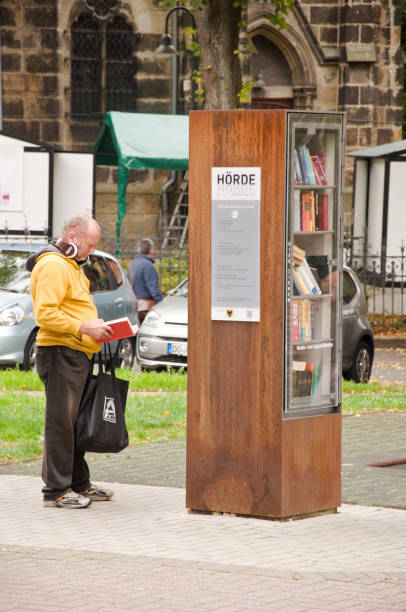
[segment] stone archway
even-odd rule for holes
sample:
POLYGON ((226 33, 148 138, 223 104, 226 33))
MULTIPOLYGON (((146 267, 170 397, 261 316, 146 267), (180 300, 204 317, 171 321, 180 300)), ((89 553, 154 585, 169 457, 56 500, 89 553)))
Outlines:
POLYGON ((294 108, 306 110, 313 110, 313 102, 317 95, 315 67, 310 52, 293 28, 287 31, 281 32, 272 27, 266 18, 262 16, 251 21, 248 26, 248 34, 252 42, 254 52, 252 57, 253 79, 259 85, 253 88, 252 92, 253 108, 294 108))

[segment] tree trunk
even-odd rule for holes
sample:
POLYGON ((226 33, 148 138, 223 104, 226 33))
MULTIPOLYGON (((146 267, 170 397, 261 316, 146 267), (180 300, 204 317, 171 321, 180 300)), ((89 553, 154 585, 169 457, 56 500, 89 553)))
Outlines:
POLYGON ((204 91, 204 108, 208 110, 234 110, 238 105, 237 95, 241 87, 241 76, 238 52, 239 32, 241 17, 241 6, 233 7, 233 0, 209 0, 200 12, 198 9, 195 13, 198 41, 200 49, 201 86, 204 91))

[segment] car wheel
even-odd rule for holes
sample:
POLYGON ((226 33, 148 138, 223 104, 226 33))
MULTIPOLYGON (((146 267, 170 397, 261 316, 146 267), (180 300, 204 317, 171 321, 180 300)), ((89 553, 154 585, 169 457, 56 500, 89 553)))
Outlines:
POLYGON ((372 364, 372 350, 369 344, 365 341, 361 341, 356 349, 353 362, 350 370, 345 374, 347 379, 353 380, 357 383, 368 383, 371 374, 372 364))
POLYGON ((35 369, 35 365, 37 349, 37 344, 36 340, 37 334, 37 330, 34 330, 30 335, 26 344, 24 351, 24 360, 22 365, 22 369, 25 370, 35 369))
POLYGON ((116 367, 121 368, 132 368, 134 360, 135 355, 134 344, 133 340, 129 338, 125 338, 120 340, 116 351, 116 367))

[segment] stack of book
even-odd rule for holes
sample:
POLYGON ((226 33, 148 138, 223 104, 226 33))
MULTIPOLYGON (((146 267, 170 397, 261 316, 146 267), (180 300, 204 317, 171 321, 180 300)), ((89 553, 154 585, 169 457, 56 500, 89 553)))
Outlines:
POLYGON ((328 194, 312 191, 304 191, 301 193, 300 204, 300 231, 324 231, 328 230, 328 194))
POLYGON ((292 342, 296 343, 310 341, 315 338, 315 320, 314 322, 315 312, 310 300, 302 300, 300 301, 294 300, 292 306, 292 342))
POLYGON ((299 295, 319 295, 322 293, 313 272, 308 263, 305 256, 305 251, 294 245, 293 248, 293 265, 292 270, 294 294, 299 295))
POLYGON ((326 156, 324 152, 312 155, 311 155, 307 146, 306 145, 296 146, 293 153, 294 165, 294 179, 296 184, 309 185, 327 185, 326 168, 326 156))
POLYGON ((316 391, 318 382, 318 365, 310 362, 298 361, 292 360, 292 389, 293 397, 301 397, 314 395, 316 391))

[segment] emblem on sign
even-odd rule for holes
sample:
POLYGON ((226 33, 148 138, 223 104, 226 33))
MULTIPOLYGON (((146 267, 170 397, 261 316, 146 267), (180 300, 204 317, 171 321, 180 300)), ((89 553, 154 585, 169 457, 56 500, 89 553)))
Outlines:
POLYGON ((226 312, 227 319, 228 318, 232 318, 234 313, 235 312, 231 309, 227 309, 226 312))

